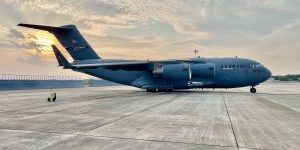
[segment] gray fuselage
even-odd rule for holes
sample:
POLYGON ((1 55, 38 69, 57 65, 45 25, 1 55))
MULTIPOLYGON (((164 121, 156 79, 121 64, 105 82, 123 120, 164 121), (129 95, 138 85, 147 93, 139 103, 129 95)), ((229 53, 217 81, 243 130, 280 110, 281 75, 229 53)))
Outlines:
POLYGON ((140 69, 135 69, 131 70, 125 69, 112 69, 101 67, 93 69, 78 69, 74 71, 82 72, 97 77, 114 82, 127 85, 145 89, 179 89, 202 88, 232 88, 248 86, 255 86, 265 81, 270 78, 271 72, 265 67, 261 64, 255 61, 249 59, 239 58, 196 58, 188 60, 171 60, 167 62, 151 62, 151 65, 140 69), (189 79, 185 79, 169 80, 162 75, 155 73, 153 66, 158 65, 164 69, 163 66, 175 65, 172 73, 172 69, 169 76, 176 76, 176 74, 181 74, 181 72, 176 71, 176 64, 188 64, 191 77, 189 79))

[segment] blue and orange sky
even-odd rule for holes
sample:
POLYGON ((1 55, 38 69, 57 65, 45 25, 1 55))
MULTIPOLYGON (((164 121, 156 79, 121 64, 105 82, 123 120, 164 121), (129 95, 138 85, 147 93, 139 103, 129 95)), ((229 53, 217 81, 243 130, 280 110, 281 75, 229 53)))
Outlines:
POLYGON ((168 0, 164 1, 159 0, 42 0, 0 0, 0 74, 6 73, 19 74, 64 75, 71 75, 87 77, 81 74, 59 68, 49 45, 56 42, 55 38, 45 32, 17 27, 17 23, 29 23, 56 26, 68 24, 75 24, 101 57, 106 58, 141 59, 182 59, 193 57, 193 49, 199 49, 199 55, 203 57, 245 57, 259 61, 269 68, 275 74, 300 73, 300 0, 168 0))

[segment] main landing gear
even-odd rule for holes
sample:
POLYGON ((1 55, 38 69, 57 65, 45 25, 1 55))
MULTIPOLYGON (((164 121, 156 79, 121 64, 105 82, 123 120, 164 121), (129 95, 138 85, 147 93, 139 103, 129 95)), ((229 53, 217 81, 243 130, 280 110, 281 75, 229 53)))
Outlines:
POLYGON ((171 92, 174 90, 172 89, 146 89, 147 92, 171 92))
POLYGON ((252 87, 251 89, 250 87, 250 92, 252 93, 256 93, 256 88, 252 87))

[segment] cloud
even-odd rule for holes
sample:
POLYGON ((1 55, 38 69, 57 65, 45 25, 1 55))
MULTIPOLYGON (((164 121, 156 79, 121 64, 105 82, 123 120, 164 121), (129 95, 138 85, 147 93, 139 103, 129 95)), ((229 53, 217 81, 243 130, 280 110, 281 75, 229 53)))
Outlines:
POLYGON ((300 36, 300 20, 298 20, 284 26, 283 27, 273 31, 270 33, 260 38, 259 39, 260 45, 258 45, 265 48, 269 48, 281 50, 287 50, 292 47, 294 48, 290 50, 297 50, 297 52, 300 48, 299 40, 300 36))
POLYGON ((0 29, 1 35, 7 35, 9 32, 9 28, 6 27, 0 24, 0 29))
POLYGON ((25 39, 25 37, 22 32, 17 31, 19 30, 14 29, 10 29, 9 32, 8 37, 10 37, 20 39, 25 39))
POLYGON ((15 25, 20 22, 50 25, 58 26, 68 24, 76 24, 79 29, 91 44, 102 54, 106 57, 145 58, 157 58, 161 59, 176 58, 181 58, 191 56, 193 49, 198 48, 202 50, 202 56, 232 56, 239 55, 265 62, 267 66, 279 73, 296 72, 300 65, 295 56, 300 55, 298 42, 299 36, 300 0, 265 0, 170 0, 166 1, 156 0, 88 0, 84 1, 80 0, 67 1, 59 0, 4 0, 0 2, 0 17, 5 19, 0 20, 0 50, 19 51, 23 51, 28 52, 28 58, 33 57, 37 57, 36 61, 44 61, 45 57, 42 51, 45 47, 39 43, 34 30, 16 28, 15 25), (275 67, 284 63, 286 65, 293 64, 292 69, 280 70, 275 67), (279 62, 271 60, 271 57, 278 59, 282 58, 281 64, 279 62))
POLYGON ((36 36, 30 33, 23 33, 19 31, 16 29, 9 29, 5 38, 7 38, 1 40, 6 47, 8 47, 18 49, 37 49, 40 45, 32 40, 32 39, 36 39, 36 36))
POLYGON ((44 45, 44 43, 38 42, 42 35, 40 34, 28 32, 24 32, 24 33, 16 29, 12 28, 12 29, 5 30, 5 36, 0 41, 1 46, 0 50, 5 50, 3 51, 15 53, 17 51, 21 51, 22 55, 19 55, 16 60, 23 62, 29 63, 33 65, 37 65, 42 64, 37 62, 46 62, 50 60, 53 60, 53 55, 52 51, 49 51, 49 45, 44 45))
POLYGON ((177 32, 186 35, 192 35, 199 38, 206 38, 210 36, 208 33, 200 29, 200 30, 195 27, 193 21, 200 19, 204 19, 206 16, 205 8, 201 7, 205 2, 204 1, 198 4, 199 5, 195 5, 194 1, 189 0, 187 1, 174 0, 164 1, 158 1, 136 0, 132 0, 122 1, 116 0, 111 2, 121 7, 127 11, 131 16, 131 18, 136 18, 140 23, 144 23, 150 20, 154 20, 167 23, 172 26, 173 29, 177 32), (191 15, 195 16, 192 18, 189 16, 191 15))
POLYGON ((45 0, 30 0, 26 1, 18 0, 7 0, 5 1, 12 5, 20 11, 24 16, 28 16, 28 20, 37 20, 29 18, 34 12, 35 15, 41 24, 50 23, 48 18, 52 18, 51 21, 51 25, 55 25, 52 23, 66 22, 63 24, 70 23, 75 24, 85 32, 91 34, 104 34, 107 30, 115 28, 130 28, 133 24, 129 22, 131 22, 130 15, 126 15, 128 14, 120 8, 115 5, 110 4, 105 2, 93 0, 89 0, 85 1, 75 0, 71 2, 67 1, 55 0, 51 1, 45 0))

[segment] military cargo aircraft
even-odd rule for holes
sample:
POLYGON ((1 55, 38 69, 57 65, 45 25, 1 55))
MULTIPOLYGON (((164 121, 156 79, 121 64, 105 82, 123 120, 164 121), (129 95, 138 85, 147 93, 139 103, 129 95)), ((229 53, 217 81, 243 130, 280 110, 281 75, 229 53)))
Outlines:
POLYGON ((19 26, 42 30, 50 32, 57 38, 60 43, 68 52, 74 60, 72 63, 68 62, 56 46, 52 46, 59 65, 66 69, 71 69, 75 71, 85 73, 100 78, 121 84, 132 86, 143 89, 149 92, 168 91, 172 91, 178 89, 207 88, 233 88, 249 86, 251 93, 256 93, 255 85, 256 86, 269 79, 271 75, 270 71, 260 63, 256 61, 248 59, 233 57, 235 58, 194 58, 186 60, 181 60, 173 59, 160 61, 138 60, 134 60, 104 59, 100 57, 88 43, 80 33, 75 25, 68 25, 57 27, 40 25, 26 24, 17 24, 19 26))

